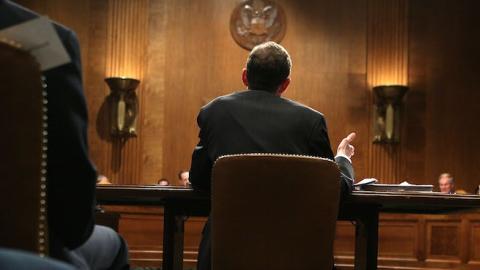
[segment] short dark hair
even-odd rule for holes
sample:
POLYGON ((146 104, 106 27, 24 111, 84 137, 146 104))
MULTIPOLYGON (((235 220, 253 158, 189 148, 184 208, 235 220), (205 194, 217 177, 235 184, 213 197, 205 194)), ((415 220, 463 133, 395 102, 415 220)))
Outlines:
POLYGON ((275 92, 282 82, 283 82, 289 77, 292 64, 290 56, 286 50, 280 45, 274 42, 267 42, 256 46, 251 51, 246 64, 248 88, 252 90, 262 90, 271 92, 275 92))

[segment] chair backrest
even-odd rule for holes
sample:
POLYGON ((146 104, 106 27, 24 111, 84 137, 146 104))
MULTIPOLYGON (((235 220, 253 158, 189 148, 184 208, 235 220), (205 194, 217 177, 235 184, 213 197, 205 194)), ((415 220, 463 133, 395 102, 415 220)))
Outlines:
POLYGON ((39 66, 35 60, 29 53, 0 41, 0 161, 0 174, 1 178, 0 199, 0 246, 25 250, 46 255, 48 250, 47 244, 46 203, 46 131, 43 105, 44 95, 39 66))
POLYGON ((329 160, 313 157, 304 156, 269 154, 244 154, 221 157, 215 162, 212 178, 212 269, 217 270, 280 270, 333 269, 333 248, 340 193, 340 172, 335 163, 329 160))

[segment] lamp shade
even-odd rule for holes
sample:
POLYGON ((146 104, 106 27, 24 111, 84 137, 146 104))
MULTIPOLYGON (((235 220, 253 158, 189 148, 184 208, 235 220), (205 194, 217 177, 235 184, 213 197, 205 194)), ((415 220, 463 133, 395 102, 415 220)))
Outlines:
POLYGON ((400 103, 402 99, 408 90, 408 86, 398 85, 380 85, 382 86, 377 86, 373 88, 373 90, 377 102, 386 103, 396 104, 400 103))
POLYGON ((105 79, 105 81, 109 87, 112 91, 122 91, 135 90, 139 84, 140 82, 139 80, 131 78, 121 77, 110 77, 105 79))

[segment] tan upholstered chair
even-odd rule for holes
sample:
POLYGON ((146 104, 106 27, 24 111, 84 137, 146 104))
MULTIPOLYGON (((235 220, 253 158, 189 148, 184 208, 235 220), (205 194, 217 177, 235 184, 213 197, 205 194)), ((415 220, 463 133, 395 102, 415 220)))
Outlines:
POLYGON ((212 264, 213 270, 275 270, 333 269, 333 247, 340 192, 340 173, 335 163, 329 160, 314 157, 270 154, 246 154, 220 157, 216 162, 213 169, 212 184, 212 264))
POLYGON ((43 90, 39 66, 30 54, 6 43, 0 42, 0 172, 1 179, 0 198, 0 246, 30 251, 45 255, 48 250, 47 244, 46 203, 46 133, 43 126, 45 121, 43 109, 43 90))

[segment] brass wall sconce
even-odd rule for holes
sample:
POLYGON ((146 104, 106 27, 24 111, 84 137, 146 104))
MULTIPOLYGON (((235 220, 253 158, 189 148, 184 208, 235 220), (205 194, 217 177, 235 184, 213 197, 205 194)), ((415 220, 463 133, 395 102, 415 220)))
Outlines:
POLYGON ((110 131, 113 136, 125 138, 137 136, 136 127, 138 108, 138 99, 135 91, 140 82, 139 80, 131 78, 117 77, 110 77, 105 79, 105 81, 108 85, 111 91, 111 93, 108 98, 109 102, 110 131))
POLYGON ((386 86, 377 86, 373 88, 374 97, 373 124, 373 143, 398 143, 400 140, 401 127, 400 123, 402 104, 402 100, 408 89, 408 87, 400 85, 390 85, 386 86))

